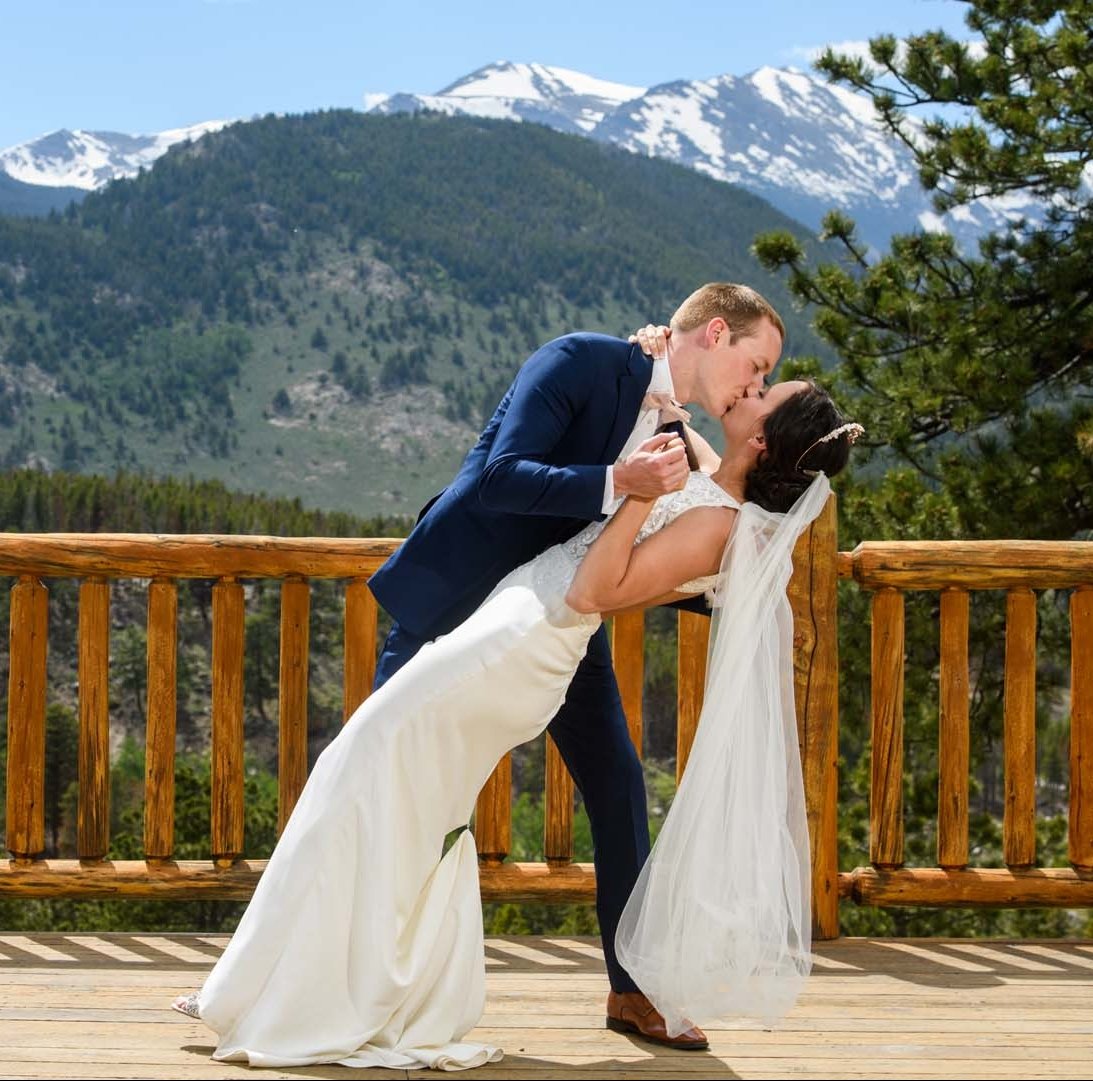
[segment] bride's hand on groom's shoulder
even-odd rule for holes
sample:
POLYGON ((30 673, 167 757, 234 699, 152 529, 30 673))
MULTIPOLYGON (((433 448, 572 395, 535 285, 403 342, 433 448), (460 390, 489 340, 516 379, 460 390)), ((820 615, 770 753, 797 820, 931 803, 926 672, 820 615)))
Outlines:
POLYGON ((648 324, 629 336, 628 340, 630 344, 638 343, 644 353, 655 358, 667 357, 668 343, 672 333, 670 327, 659 325, 648 324))

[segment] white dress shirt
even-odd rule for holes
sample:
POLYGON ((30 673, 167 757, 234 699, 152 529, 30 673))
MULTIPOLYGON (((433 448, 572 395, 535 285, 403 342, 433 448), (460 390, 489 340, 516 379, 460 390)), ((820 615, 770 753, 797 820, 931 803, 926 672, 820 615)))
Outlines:
MULTIPOLYGON (((645 440, 654 435, 659 424, 660 409, 655 408, 640 410, 634 427, 618 456, 616 463, 622 462, 645 440)), ((674 397, 674 388, 669 363, 666 358, 653 360, 652 376, 646 393, 666 393, 674 397)), ((616 500, 614 488, 613 465, 606 470, 605 489, 602 510, 606 515, 611 512, 622 499, 616 500)))

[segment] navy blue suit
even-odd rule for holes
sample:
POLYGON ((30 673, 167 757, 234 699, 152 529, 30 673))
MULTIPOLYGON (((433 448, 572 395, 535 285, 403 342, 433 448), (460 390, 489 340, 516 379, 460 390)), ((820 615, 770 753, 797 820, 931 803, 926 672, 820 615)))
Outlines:
MULTIPOLYGON (((615 462, 635 423, 652 374, 652 363, 637 346, 601 334, 575 333, 548 342, 525 362, 451 484, 424 510, 410 536, 369 581, 374 595, 395 620, 377 668, 376 687, 381 685, 427 641, 448 632, 470 615, 507 573, 601 517, 607 466, 615 462)), ((592 828, 597 882, 597 909, 611 987, 618 992, 638 989, 616 958, 613 943, 618 919, 650 849, 642 764, 629 736, 603 626, 592 638, 563 704, 548 728, 584 800, 592 828)))

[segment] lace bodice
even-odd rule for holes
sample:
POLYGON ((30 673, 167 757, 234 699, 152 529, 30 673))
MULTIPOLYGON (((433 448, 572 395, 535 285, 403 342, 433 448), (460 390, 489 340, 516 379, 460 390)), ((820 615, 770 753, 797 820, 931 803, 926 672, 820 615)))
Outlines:
MULTIPOLYGON (((669 524, 686 511, 700 506, 721 506, 739 509, 739 503, 706 474, 696 471, 690 474, 684 489, 659 497, 635 539, 636 545, 669 524)), ((610 518, 590 524, 568 540, 547 550, 537 561, 535 579, 538 587, 560 598, 566 592, 577 567, 610 518)), ((718 576, 712 575, 690 581, 678 587, 676 591, 682 594, 706 593, 714 587, 718 576)))

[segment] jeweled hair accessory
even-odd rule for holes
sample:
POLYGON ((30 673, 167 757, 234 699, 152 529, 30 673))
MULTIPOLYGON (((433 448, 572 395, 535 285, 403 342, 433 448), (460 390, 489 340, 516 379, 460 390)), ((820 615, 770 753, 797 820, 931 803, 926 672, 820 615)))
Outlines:
POLYGON ((818 445, 832 440, 845 433, 849 443, 853 444, 864 432, 863 426, 855 422, 849 422, 838 427, 813 442, 799 457, 794 469, 800 471, 806 475, 816 476, 817 470, 802 470, 799 465, 804 458, 812 449, 818 445))

